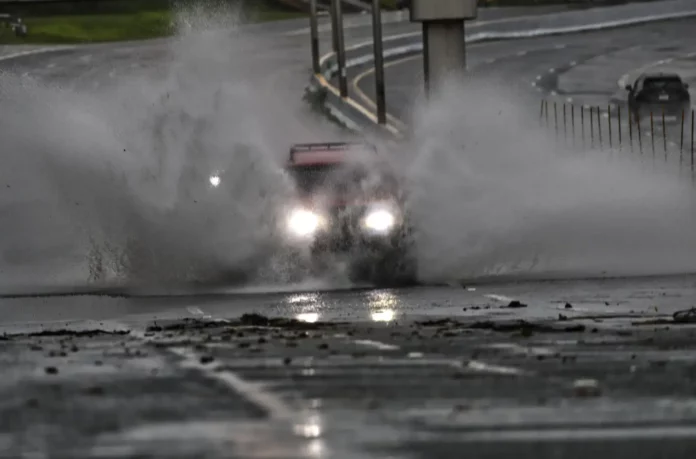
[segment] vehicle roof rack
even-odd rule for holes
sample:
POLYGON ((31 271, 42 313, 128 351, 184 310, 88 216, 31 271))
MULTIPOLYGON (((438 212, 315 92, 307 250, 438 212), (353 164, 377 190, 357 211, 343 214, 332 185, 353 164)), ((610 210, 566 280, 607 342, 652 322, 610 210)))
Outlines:
POLYGON ((309 143, 295 144, 291 146, 289 158, 290 162, 295 162, 298 153, 311 153, 315 152, 320 153, 326 153, 334 158, 338 159, 339 155, 332 154, 335 152, 339 152, 348 150, 352 148, 359 148, 371 150, 376 153, 376 148, 374 145, 364 142, 325 142, 321 143, 309 143))

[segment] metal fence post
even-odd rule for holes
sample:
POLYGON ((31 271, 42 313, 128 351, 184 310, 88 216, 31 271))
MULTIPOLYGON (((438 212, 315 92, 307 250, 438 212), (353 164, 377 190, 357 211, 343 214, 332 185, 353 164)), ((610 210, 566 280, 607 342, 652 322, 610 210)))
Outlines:
POLYGON ((336 19, 336 34, 338 51, 337 49, 339 77, 339 88, 341 97, 345 98, 348 97, 348 85, 346 63, 345 42, 344 38, 342 0, 332 0, 332 3, 336 19))
POLYGON ((598 135, 598 139, 600 151, 603 151, 602 135, 601 116, 601 110, 599 106, 596 107, 597 111, 597 119, 598 135))
POLYGON ((682 169, 684 150, 684 130, 685 118, 686 114, 685 110, 682 110, 681 122, 680 135, 680 142, 679 165, 679 170, 681 174, 682 169))
POLYGON ((573 143, 572 141, 573 149, 577 148, 576 147, 576 142, 575 121, 575 105, 571 105, 571 124, 573 143))
POLYGON ((563 105, 563 117, 564 137, 564 146, 567 146, 567 114, 566 116, 567 110, 567 105, 565 102, 563 105))
POLYGON ((557 103, 558 102, 554 101, 554 120, 555 138, 557 142, 558 140, 558 120, 557 103))
POLYGON ((655 139, 654 132, 654 118, 652 110, 650 113, 651 133, 652 152, 653 156, 653 163, 655 162, 655 158, 656 154, 655 149, 655 144, 654 137, 655 139))
POLYGON ((373 0, 372 5, 373 37, 373 47, 375 67, 375 84, 378 124, 385 125, 387 121, 386 104, 386 96, 383 51, 381 10, 380 0, 373 0))
POLYGON ((666 164, 668 159, 667 140, 667 133, 666 128, 665 113, 663 108, 662 113, 662 118, 663 138, 663 146, 665 157, 665 162, 666 164))
POLYGON ((586 145, 584 133, 585 134, 584 128, 585 130, 585 124, 584 120, 585 114, 584 116, 585 111, 585 107, 582 105, 580 106, 581 124, 581 136, 582 146, 583 152, 586 148, 586 145))
POLYGON ((543 99, 541 99, 540 108, 540 114, 539 118, 540 128, 543 124, 544 110, 545 100, 543 99))
POLYGON ((622 149, 622 122, 621 107, 619 106, 617 107, 618 123, 618 136, 619 150, 621 153, 622 149))
POLYGON ((612 130, 611 113, 611 105, 608 105, 608 109, 607 113, 608 119, 608 135, 609 145, 610 153, 613 148, 612 130))
POLYGON ((313 68, 314 74, 321 74, 320 61, 319 38, 318 29, 317 0, 310 0, 310 24, 311 46, 311 51, 313 68))
POLYGON ((594 110, 590 105, 589 109, 590 113, 590 136, 591 144, 590 148, 594 150, 594 110))
POLYGON ((691 109, 691 178, 693 181, 694 175, 694 111, 695 110, 691 109))
POLYGON ((641 122, 640 118, 637 118, 637 124, 636 122, 637 127, 637 131, 639 147, 639 152, 642 158, 643 153, 642 138, 642 133, 641 122))

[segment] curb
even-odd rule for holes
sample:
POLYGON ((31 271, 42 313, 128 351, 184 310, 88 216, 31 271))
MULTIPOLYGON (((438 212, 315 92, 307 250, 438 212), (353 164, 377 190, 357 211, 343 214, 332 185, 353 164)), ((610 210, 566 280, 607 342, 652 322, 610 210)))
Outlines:
MULTIPOLYGON (((378 126, 375 114, 350 97, 342 98, 338 89, 329 82, 338 74, 338 65, 333 62, 335 55, 332 51, 321 58, 320 65, 322 72, 311 76, 306 92, 325 91, 327 95, 325 105, 326 109, 349 130, 362 134, 367 130, 374 130, 376 124, 378 130, 393 137, 400 138, 404 136, 400 129, 390 124, 383 126, 378 126)), ((502 32, 493 31, 473 33, 467 36, 467 43, 478 43, 486 41, 498 41, 523 38, 560 35, 618 28, 649 23, 682 19, 696 16, 696 8, 680 12, 638 17, 628 19, 607 21, 581 25, 560 27, 551 27, 502 32)), ((422 42, 395 47, 385 50, 383 58, 387 59, 420 53, 423 48, 422 42)), ((351 68, 373 62, 374 58, 372 54, 368 53, 346 60, 346 68, 351 68)), ((372 42, 366 42, 351 47, 346 51, 356 51, 365 48, 371 48, 372 42)), ((397 40, 405 37, 403 34, 384 38, 385 42, 397 40)))

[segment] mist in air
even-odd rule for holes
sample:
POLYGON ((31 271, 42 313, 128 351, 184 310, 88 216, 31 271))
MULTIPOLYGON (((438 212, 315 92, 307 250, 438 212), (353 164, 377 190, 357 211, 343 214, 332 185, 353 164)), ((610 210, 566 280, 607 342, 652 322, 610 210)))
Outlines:
MULTIPOLYGON (((118 76, 94 89, 88 80, 80 86, 63 87, 6 72, 0 75, 0 90, 4 108, 0 113, 0 135, 3 139, 0 206, 0 287, 124 283, 148 284, 273 282, 284 267, 263 269, 273 251, 271 232, 278 209, 292 188, 281 168, 291 142, 326 140, 335 134, 305 108, 303 116, 301 93, 274 91, 256 79, 269 74, 271 66, 257 62, 258 50, 269 49, 263 38, 246 32, 238 23, 239 12, 227 8, 182 10, 177 19, 178 34, 174 39, 124 50, 134 62, 144 53, 157 55, 144 61, 141 71, 120 71, 118 76), (223 179, 218 189, 210 189, 209 175, 214 171, 223 179)), ((93 53, 108 52, 95 47, 93 53)))
POLYGON ((675 171, 653 170, 650 162, 641 163, 639 155, 627 152, 573 151, 538 126, 537 100, 531 101, 500 84, 473 81, 464 85, 450 82, 428 102, 420 100, 413 114, 414 132, 401 165, 410 182, 411 204, 417 225, 422 279, 432 281, 501 276, 545 277, 654 275, 696 272, 696 203, 690 179, 678 176, 675 171))
MULTIPOLYGON (((239 26, 235 10, 183 10, 178 16, 178 34, 174 39, 123 48, 125 67, 141 58, 139 70, 125 71, 96 89, 87 83, 63 87, 6 72, 0 74, 2 161, 0 172, 0 287, 125 283, 150 285, 233 284, 271 288, 286 282, 293 263, 276 257, 272 231, 293 187, 281 168, 291 143, 352 139, 304 105, 301 90, 290 83, 307 77, 308 67, 274 45, 276 38, 248 32, 239 26), (222 178, 221 187, 212 190, 208 178, 213 171, 222 178), (277 61, 293 63, 278 70, 277 61)), ((394 164, 406 174, 410 208, 414 215, 421 280, 428 282, 497 275, 653 274, 692 271, 696 268, 696 236, 691 187, 668 175, 647 172, 628 157, 608 163, 605 152, 568 152, 540 132, 526 102, 501 86, 477 85, 466 87, 451 85, 415 110, 413 138, 395 149, 385 143, 381 149, 394 152, 394 164)), ((313 278, 308 285, 318 288, 346 285, 340 275, 326 282, 313 278)), ((303 56, 307 43, 298 41, 303 56)))

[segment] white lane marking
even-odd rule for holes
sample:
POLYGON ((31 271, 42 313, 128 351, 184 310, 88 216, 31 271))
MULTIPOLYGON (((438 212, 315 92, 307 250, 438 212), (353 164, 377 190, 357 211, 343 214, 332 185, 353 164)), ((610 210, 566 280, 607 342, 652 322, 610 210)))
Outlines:
POLYGON ((637 75, 644 72, 652 67, 676 60, 687 59, 691 58, 696 57, 696 52, 692 52, 681 55, 665 60, 661 60, 652 62, 640 67, 631 70, 620 77, 618 81, 618 86, 622 91, 628 83, 628 81, 633 75, 637 75))
POLYGON ((400 350, 399 346, 383 343, 378 341, 368 340, 353 340, 352 342, 356 344, 375 348, 379 350, 400 350))
POLYGON ((489 58, 485 60, 484 63, 488 65, 495 63, 498 60, 494 58, 489 58))
POLYGON ((507 303, 511 303, 509 302, 516 301, 514 299, 503 295, 491 294, 484 294, 484 297, 497 301, 507 303))
POLYGON ((273 420, 287 420, 295 417, 293 410, 280 398, 269 392, 264 390, 262 385, 250 383, 227 369, 221 364, 216 362, 208 365, 200 363, 200 357, 192 349, 181 347, 183 348, 171 348, 168 350, 184 359, 180 367, 185 368, 195 369, 201 372, 207 377, 221 382, 238 394, 254 404, 262 408, 273 420))
POLYGON ((527 372, 519 368, 502 366, 489 364, 485 362, 477 360, 470 360, 464 367, 471 370, 487 373, 491 373, 503 375, 513 375, 515 376, 527 374, 527 372))
POLYGON ((531 347, 521 346, 517 344, 513 343, 495 343, 485 346, 486 347, 494 349, 498 349, 508 351, 514 354, 526 355, 545 356, 551 356, 557 353, 553 350, 548 348, 540 347, 531 347))
POLYGON ((4 56, 0 56, 0 61, 10 60, 16 58, 32 55, 46 53, 54 51, 66 50, 75 49, 75 46, 57 46, 55 47, 49 47, 30 50, 9 54, 4 56))
POLYGON ((516 56, 520 56, 519 57, 527 55, 528 51, 524 50, 522 51, 520 51, 516 53, 516 56))
POLYGON ((696 426, 685 426, 663 427, 655 425, 646 426, 586 428, 578 427, 566 428, 549 428, 529 430, 499 430, 467 434, 461 433, 457 435, 457 441, 472 441, 476 442, 485 441, 510 441, 514 442, 523 441, 551 441, 555 442, 562 441, 595 440, 623 440, 628 439, 639 440, 650 440, 670 438, 692 438, 696 436, 696 426))
POLYGON ((554 48, 559 49, 565 49, 567 46, 567 44, 558 44, 554 46, 556 47, 554 48))
POLYGON ((46 65, 46 69, 51 69, 55 67, 57 65, 54 63, 48 63, 50 64, 46 65))
POLYGON ((194 316, 205 319, 212 319, 212 316, 211 316, 207 314, 199 308, 194 306, 191 306, 186 308, 188 312, 194 316))
POLYGON ((554 68, 550 68, 548 71, 548 73, 552 73, 552 74, 556 72, 556 69, 554 68))

